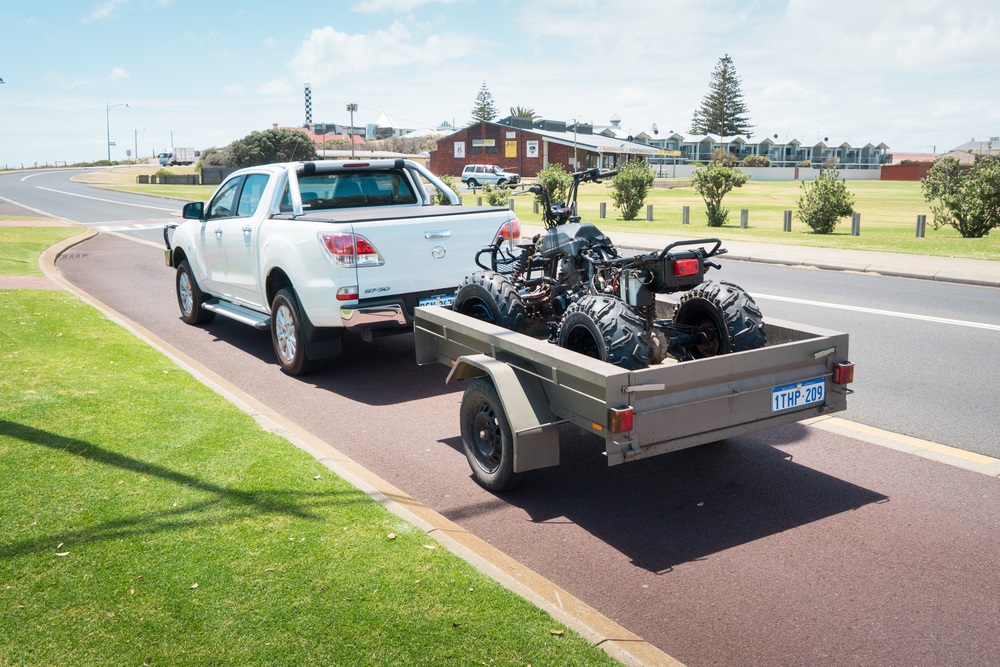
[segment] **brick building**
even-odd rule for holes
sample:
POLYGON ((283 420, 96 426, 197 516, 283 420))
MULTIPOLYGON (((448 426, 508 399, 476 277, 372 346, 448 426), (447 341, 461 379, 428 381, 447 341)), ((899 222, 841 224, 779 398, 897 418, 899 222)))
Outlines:
MULTIPOLYGON (((591 126, 568 126, 564 123, 537 120, 533 128, 527 120, 522 128, 515 124, 495 123, 485 121, 462 129, 439 140, 435 151, 431 152, 428 165, 431 171, 439 175, 460 176, 464 165, 477 163, 497 165, 531 179, 549 164, 556 163, 564 165, 568 171, 574 171, 574 163, 578 169, 594 167, 611 168, 628 160, 643 159, 657 153, 657 149, 643 144, 603 134, 593 134, 591 126)), ((505 119, 508 123, 520 119, 505 119)))

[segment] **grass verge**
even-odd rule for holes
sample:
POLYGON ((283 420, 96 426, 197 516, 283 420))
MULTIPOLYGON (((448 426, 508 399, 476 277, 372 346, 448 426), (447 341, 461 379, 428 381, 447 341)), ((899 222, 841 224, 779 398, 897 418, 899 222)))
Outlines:
POLYGON ((73 296, 63 292, 0 290, 0 480, 0 665, 74 664, 99 665, 470 665, 612 665, 616 662, 543 612, 481 574, 281 438, 262 430, 255 422, 165 358, 73 296))
POLYGON ((61 227, 36 227, 0 226, 0 275, 17 276, 28 276, 43 275, 38 266, 38 257, 44 249, 58 242, 81 233, 81 228, 69 226, 61 227))

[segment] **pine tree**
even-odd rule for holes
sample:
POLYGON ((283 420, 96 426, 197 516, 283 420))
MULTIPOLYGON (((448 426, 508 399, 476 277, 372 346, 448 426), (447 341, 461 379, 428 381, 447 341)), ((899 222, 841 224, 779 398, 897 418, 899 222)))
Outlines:
POLYGON ((711 133, 726 137, 741 134, 749 138, 753 127, 749 122, 748 109, 743 99, 740 79, 736 72, 732 59, 727 54, 719 60, 713 73, 709 88, 709 92, 703 99, 700 108, 695 111, 692 121, 691 134, 711 133))
POLYGON ((476 98, 476 102, 471 113, 473 123, 484 121, 493 121, 498 115, 498 111, 495 105, 493 97, 484 81, 480 90, 476 98))

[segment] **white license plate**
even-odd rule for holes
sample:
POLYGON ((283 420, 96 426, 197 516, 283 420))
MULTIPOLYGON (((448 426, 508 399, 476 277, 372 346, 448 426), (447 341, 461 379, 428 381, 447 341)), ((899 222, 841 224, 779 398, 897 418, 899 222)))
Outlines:
POLYGON ((772 388, 772 397, 771 408, 772 412, 780 412, 824 402, 825 398, 825 378, 819 377, 797 383, 772 388))
POLYGON ((453 295, 438 295, 420 298, 418 302, 418 306, 450 306, 454 303, 455 296, 453 295))

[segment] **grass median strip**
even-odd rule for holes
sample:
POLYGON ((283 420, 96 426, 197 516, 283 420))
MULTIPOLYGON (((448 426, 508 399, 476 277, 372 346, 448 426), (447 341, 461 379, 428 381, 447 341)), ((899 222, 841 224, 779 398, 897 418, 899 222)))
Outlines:
POLYGON ((38 256, 47 248, 60 241, 78 234, 82 231, 79 227, 68 226, 62 227, 42 227, 0 226, 0 275, 15 276, 39 276, 43 275, 38 266, 38 256))
POLYGON ((549 665, 618 663, 546 614, 478 572, 284 440, 272 434, 156 352, 71 295, 60 292, 0 290, 0 582, 0 664, 168 665, 275 664, 373 665, 549 665))

